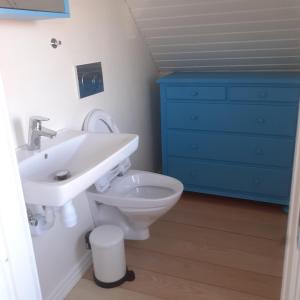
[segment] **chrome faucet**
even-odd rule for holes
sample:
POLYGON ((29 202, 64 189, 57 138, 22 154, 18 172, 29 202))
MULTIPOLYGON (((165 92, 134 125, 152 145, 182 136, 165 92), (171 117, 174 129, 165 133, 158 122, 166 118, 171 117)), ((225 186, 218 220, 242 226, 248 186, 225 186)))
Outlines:
POLYGON ((53 130, 48 129, 43 127, 42 124, 43 121, 47 121, 50 119, 44 117, 38 116, 34 116, 30 118, 29 124, 28 145, 28 149, 31 150, 39 150, 41 145, 41 137, 44 136, 49 138, 53 138, 56 134, 57 133, 53 130))

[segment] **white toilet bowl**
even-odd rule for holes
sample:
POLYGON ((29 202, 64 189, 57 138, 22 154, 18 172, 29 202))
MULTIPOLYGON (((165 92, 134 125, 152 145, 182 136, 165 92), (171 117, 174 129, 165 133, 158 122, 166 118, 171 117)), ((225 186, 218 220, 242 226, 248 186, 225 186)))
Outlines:
POLYGON ((116 178, 111 184, 110 188, 103 193, 99 193, 94 186, 90 187, 87 192, 89 200, 101 205, 94 205, 92 211, 97 213, 93 214, 97 225, 108 224, 112 224, 117 225, 122 228, 126 239, 147 239, 149 236, 149 226, 176 204, 182 194, 183 186, 181 182, 173 178, 166 176, 154 173, 135 170, 130 170, 124 176, 116 178))
MULTIPOLYGON (((130 164, 129 158, 127 159, 107 174, 87 190, 87 195, 91 208, 92 215, 95 222, 96 226, 107 224, 117 225, 123 230, 125 239, 143 240, 149 238, 149 226, 176 204, 180 197, 183 191, 183 186, 181 182, 174 178, 154 173, 136 170, 129 170, 130 164)), ((110 117, 104 112, 100 110, 94 110, 86 117, 83 129, 94 132, 118 132, 117 128, 110 117)))

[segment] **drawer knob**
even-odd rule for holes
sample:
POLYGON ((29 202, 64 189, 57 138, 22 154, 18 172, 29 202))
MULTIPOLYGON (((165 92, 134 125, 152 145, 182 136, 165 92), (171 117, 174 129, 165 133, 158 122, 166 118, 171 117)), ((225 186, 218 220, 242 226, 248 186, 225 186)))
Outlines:
POLYGON ((265 124, 266 120, 262 117, 259 117, 255 120, 257 120, 257 123, 261 124, 265 124))
POLYGON ((198 97, 199 93, 198 91, 194 91, 192 94, 192 96, 196 97, 197 95, 198 97))
POLYGON ((259 147, 258 146, 255 150, 255 154, 258 155, 263 155, 264 153, 263 149, 259 147))
POLYGON ((188 174, 189 177, 192 178, 196 178, 197 176, 196 172, 194 171, 190 171, 188 174))
POLYGON ((192 146, 191 144, 191 149, 195 151, 199 150, 199 145, 195 144, 193 144, 192 146))
POLYGON ((259 98, 267 98, 268 94, 268 92, 266 91, 259 91, 257 95, 258 95, 259 98))
POLYGON ((199 116, 197 115, 194 115, 190 116, 190 119, 193 121, 197 121, 199 118, 199 116))
POLYGON ((260 186, 261 184, 261 180, 258 178, 253 178, 253 184, 256 186, 260 186))

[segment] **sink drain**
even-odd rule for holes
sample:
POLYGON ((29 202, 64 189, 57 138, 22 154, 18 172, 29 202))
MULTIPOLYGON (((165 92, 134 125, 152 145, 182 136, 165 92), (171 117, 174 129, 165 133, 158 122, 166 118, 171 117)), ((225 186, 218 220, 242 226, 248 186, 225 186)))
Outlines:
POLYGON ((55 180, 60 181, 65 180, 71 177, 71 174, 69 170, 65 169, 66 170, 59 170, 55 172, 54 177, 55 180))

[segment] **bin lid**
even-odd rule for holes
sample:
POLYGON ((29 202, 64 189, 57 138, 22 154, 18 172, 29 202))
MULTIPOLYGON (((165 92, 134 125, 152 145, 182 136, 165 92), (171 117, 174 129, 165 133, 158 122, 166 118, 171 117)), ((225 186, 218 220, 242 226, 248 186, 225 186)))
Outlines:
POLYGON ((104 248, 108 247, 113 246, 121 242, 123 242, 124 238, 124 234, 122 230, 117 226, 113 225, 101 225, 93 230, 89 238, 91 245, 95 245, 95 246, 104 248))

